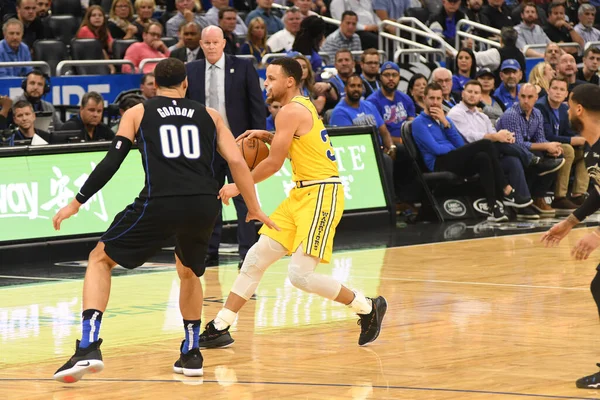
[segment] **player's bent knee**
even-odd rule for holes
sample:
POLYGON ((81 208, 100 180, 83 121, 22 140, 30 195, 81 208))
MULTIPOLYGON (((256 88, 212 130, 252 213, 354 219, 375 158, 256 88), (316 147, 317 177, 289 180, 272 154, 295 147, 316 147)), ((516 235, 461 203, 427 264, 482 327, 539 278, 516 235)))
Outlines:
POLYGON ((107 266, 112 269, 117 263, 111 259, 107 254, 104 249, 104 244, 100 242, 90 253, 88 266, 107 266))
POLYGON ((295 287, 299 289, 307 292, 311 292, 309 282, 309 277, 312 271, 308 271, 304 269, 299 265, 291 263, 288 269, 288 277, 291 284, 295 287))

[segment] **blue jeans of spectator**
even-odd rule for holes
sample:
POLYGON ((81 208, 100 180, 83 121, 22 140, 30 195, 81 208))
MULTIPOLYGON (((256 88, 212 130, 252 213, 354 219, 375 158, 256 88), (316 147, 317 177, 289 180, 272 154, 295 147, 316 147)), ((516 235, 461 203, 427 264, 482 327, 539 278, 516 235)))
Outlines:
POLYGON ((524 168, 528 168, 531 163, 534 154, 531 152, 516 144, 504 143, 494 142, 494 144, 497 149, 500 156, 508 156, 517 157, 521 162, 524 168))

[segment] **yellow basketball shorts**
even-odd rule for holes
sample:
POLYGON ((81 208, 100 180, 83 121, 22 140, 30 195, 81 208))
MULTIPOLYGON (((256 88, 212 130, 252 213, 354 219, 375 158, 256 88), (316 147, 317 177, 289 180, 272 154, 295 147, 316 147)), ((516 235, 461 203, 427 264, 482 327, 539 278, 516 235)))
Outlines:
POLYGON ((270 217, 281 230, 277 231, 264 226, 258 232, 267 236, 280 243, 288 250, 288 254, 292 254, 302 244, 305 253, 320 258, 322 263, 329 263, 332 253, 333 244, 336 228, 342 216, 344 208, 344 193, 342 183, 323 183, 301 188, 293 188, 288 196, 279 206, 270 217))

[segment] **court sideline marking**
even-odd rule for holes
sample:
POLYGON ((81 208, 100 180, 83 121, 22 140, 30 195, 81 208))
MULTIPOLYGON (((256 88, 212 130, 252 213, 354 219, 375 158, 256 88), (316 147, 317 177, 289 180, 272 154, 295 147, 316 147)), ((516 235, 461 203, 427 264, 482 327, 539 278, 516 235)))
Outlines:
MULTIPOLYGON (((84 379, 85 382, 108 382, 131 383, 201 383, 213 383, 222 384, 226 383, 248 385, 273 385, 296 386, 323 387, 344 387, 351 388, 356 387, 361 388, 385 389, 440 392, 453 393, 465 393, 528 397, 550 399, 592 400, 600 400, 600 398, 564 396, 558 395, 535 394, 512 392, 500 392, 480 390, 440 388, 421 387, 374 385, 360 385, 336 383, 285 382, 257 381, 229 381, 207 380, 202 379, 202 382, 192 380, 158 379, 123 379, 101 378, 84 379)), ((33 378, 0 378, 0 382, 40 382, 44 381, 49 382, 54 382, 53 378, 43 378, 39 379, 33 378)))

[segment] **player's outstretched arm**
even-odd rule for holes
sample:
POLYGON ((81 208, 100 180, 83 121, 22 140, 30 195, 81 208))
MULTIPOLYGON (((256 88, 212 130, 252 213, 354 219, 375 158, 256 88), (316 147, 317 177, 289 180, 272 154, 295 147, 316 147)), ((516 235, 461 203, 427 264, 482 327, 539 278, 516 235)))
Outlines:
POLYGON ((207 111, 211 116, 215 124, 217 132, 217 149, 227 162, 229 166, 236 185, 244 199, 248 208, 248 212, 247 221, 255 219, 262 222, 271 228, 280 230, 264 213, 261 209, 257 198, 251 173, 242 155, 237 146, 233 135, 224 123, 221 117, 216 110, 207 107, 207 111))
POLYGON ((141 120, 144 110, 143 105, 140 104, 128 110, 123 116, 119 125, 119 130, 103 160, 94 169, 74 199, 66 206, 57 212, 52 221, 55 230, 60 230, 60 226, 63 220, 67 219, 78 212, 80 206, 92 197, 105 186, 114 175, 126 157, 131 147, 141 120))

